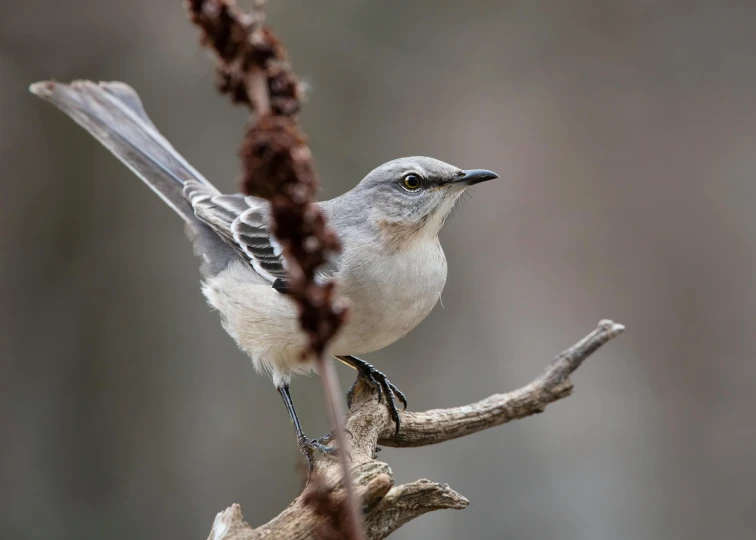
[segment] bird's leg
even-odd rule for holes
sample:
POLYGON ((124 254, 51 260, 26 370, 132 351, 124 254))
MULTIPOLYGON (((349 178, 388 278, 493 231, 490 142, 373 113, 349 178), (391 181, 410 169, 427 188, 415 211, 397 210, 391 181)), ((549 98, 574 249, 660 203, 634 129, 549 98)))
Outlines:
POLYGON ((309 470, 312 470, 314 465, 314 459, 313 455, 314 451, 318 451, 332 455, 336 453, 336 449, 325 445, 332 439, 331 434, 318 439, 308 439, 303 432, 294 406, 291 397, 288 383, 277 387, 277 388, 283 400, 290 418, 291 422, 295 429, 298 443, 300 450, 304 455, 308 464, 309 470))
POLYGON ((358 380, 362 380, 377 391, 379 403, 382 399, 384 393, 386 397, 386 405, 389 410, 390 415, 396 426, 396 433, 398 433, 401 421, 394 400, 397 399, 403 404, 403 408, 406 409, 407 405, 406 397, 395 385, 391 383, 383 373, 367 362, 351 355, 345 356, 336 356, 337 359, 354 368, 358 371, 358 378, 349 390, 347 394, 347 405, 351 408, 352 400, 358 380))

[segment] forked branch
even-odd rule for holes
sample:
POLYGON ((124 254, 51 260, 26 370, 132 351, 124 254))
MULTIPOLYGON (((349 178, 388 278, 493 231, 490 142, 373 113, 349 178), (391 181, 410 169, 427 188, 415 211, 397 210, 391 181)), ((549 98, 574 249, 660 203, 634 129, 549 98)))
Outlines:
MULTIPOLYGON (((346 427, 353 435, 349 442, 350 463, 364 520, 366 539, 383 539, 406 523, 432 510, 445 509, 463 509, 469 504, 468 500, 447 485, 423 479, 394 487, 391 469, 388 465, 375 459, 376 444, 397 447, 420 446, 442 442, 468 435, 544 411, 547 405, 570 395, 573 388, 570 376, 593 353, 610 340, 623 332, 624 326, 605 319, 587 336, 557 356, 540 376, 521 388, 504 394, 496 394, 473 404, 447 409, 439 409, 416 413, 403 411, 400 434, 394 435, 394 426, 385 406, 378 404, 376 395, 363 385, 355 393, 353 405, 345 420, 346 427)), ((316 461, 315 473, 301 495, 278 516, 261 527, 253 528, 244 522, 239 505, 234 505, 217 515, 210 534, 210 540, 231 540, 339 538, 339 516, 329 510, 341 507, 345 496, 338 463, 330 456, 323 456, 316 461)))

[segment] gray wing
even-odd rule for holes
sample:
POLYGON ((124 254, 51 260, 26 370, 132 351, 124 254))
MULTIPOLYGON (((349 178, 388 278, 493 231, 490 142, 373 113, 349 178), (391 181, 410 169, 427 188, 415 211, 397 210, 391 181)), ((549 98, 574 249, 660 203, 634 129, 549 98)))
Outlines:
POLYGON ((190 180, 185 183, 184 193, 193 208, 198 219, 205 223, 259 273, 264 278, 272 284, 279 280, 286 280, 286 265, 281 248, 268 229, 269 204, 265 200, 240 194, 228 195, 220 195, 197 182, 190 180))

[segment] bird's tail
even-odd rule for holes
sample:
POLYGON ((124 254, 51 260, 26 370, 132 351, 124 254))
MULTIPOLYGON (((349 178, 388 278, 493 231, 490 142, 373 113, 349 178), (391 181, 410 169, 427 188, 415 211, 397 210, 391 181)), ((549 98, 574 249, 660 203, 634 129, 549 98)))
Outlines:
POLYGON ((102 82, 98 84, 90 81, 77 81, 67 84, 50 81, 36 82, 29 87, 31 92, 51 103, 64 112, 85 129, 115 155, 154 191, 190 225, 198 224, 193 209, 183 194, 184 183, 188 180, 194 180, 203 185, 211 192, 218 193, 216 189, 178 153, 160 133, 147 115, 137 93, 129 86, 120 82, 102 82))

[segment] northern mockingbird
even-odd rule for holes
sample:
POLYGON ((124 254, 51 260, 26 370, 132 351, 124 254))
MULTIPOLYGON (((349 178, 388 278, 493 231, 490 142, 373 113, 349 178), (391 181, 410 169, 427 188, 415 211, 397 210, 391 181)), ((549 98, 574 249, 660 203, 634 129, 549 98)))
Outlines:
MULTIPOLYGON (((239 194, 223 195, 195 169, 162 136, 147 115, 135 90, 124 84, 80 81, 69 84, 50 82, 34 83, 29 90, 58 107, 96 138, 138 176, 184 220, 196 254, 202 258, 202 291, 210 305, 219 311, 224 328, 250 357, 257 372, 268 372, 281 395, 296 431, 299 446, 310 462, 313 450, 329 451, 322 441, 305 438, 288 390, 292 375, 313 372, 314 364, 301 356, 306 343, 298 325, 296 307, 285 294, 286 265, 281 249, 269 231, 269 206, 266 200, 239 194)), ((373 170, 352 190, 334 199, 318 203, 342 242, 342 253, 323 270, 323 275, 336 278, 336 298, 349 298, 352 315, 330 345, 329 354, 355 368, 384 398, 399 431, 399 417, 394 400, 395 396, 406 406, 405 396, 380 372, 355 356, 378 351, 406 335, 428 315, 439 299, 447 278, 447 263, 437 235, 456 202, 468 186, 499 177, 489 170, 464 170, 429 157, 409 157, 390 161, 373 170)))

